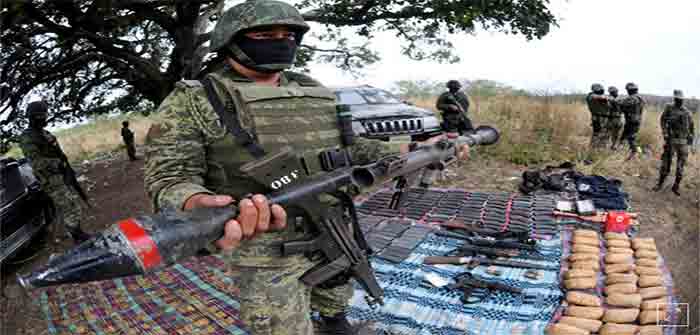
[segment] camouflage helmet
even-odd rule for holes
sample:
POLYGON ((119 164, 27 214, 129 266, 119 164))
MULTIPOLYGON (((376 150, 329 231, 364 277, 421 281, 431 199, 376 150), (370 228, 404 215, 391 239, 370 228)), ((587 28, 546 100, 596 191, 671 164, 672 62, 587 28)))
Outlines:
POLYGON ((48 115, 48 105, 46 102, 42 101, 35 101, 30 103, 29 103, 27 107, 26 112, 27 117, 31 119, 32 118, 41 117, 46 118, 48 115))
POLYGON ((635 83, 631 82, 626 84, 625 88, 627 91, 631 91, 638 90, 638 86, 635 83))
POLYGON ((454 80, 450 80, 446 83, 446 87, 449 89, 459 89, 463 86, 458 82, 460 81, 454 80))
POLYGON ((305 22, 302 16, 298 10, 285 2, 273 0, 247 0, 246 2, 236 5, 225 11, 217 23, 212 33, 210 41, 210 49, 213 51, 218 51, 227 46, 234 36, 242 32, 271 26, 285 26, 298 33, 297 41, 300 42, 301 38, 310 28, 305 22))
POLYGON ((591 91, 596 92, 604 91, 604 86, 598 83, 593 83, 591 87, 591 91))
POLYGON ((685 99, 684 95, 682 90, 677 89, 673 91, 673 95, 674 99, 681 99, 681 100, 685 99))
POLYGON ((613 86, 611 86, 608 88, 608 92, 612 94, 613 93, 618 93, 618 91, 617 87, 613 86))

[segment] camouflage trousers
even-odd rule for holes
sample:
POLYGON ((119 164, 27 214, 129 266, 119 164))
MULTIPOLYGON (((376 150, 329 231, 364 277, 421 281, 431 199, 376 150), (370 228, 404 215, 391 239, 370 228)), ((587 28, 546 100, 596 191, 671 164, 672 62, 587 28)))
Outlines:
POLYGON ((82 218, 82 202, 78 195, 75 192, 62 182, 62 176, 61 179, 61 183, 55 183, 47 189, 47 193, 51 198, 54 204, 56 211, 56 219, 53 226, 52 234, 54 239, 61 239, 67 236, 66 228, 78 228, 81 226, 82 218))
POLYGON ((689 146, 684 143, 666 143, 664 146, 664 150, 662 156, 662 161, 659 172, 661 180, 665 179, 670 173, 674 154, 677 158, 676 171, 676 179, 675 183, 679 184, 683 176, 685 164, 686 164, 689 152, 689 146))
POLYGON ((603 148, 607 146, 607 141, 608 137, 605 131, 606 122, 606 118, 599 116, 592 116, 591 124, 592 130, 591 138, 590 143, 591 149, 599 149, 603 148))
POLYGON ((617 147, 619 138, 620 138, 620 133, 623 127, 623 124, 621 118, 616 118, 608 118, 605 123, 603 127, 603 134, 602 136, 606 146, 609 142, 613 150, 617 147))
POLYGON ((251 333, 257 335, 314 335, 313 325, 310 317, 312 310, 320 313, 325 316, 330 316, 344 312, 353 293, 352 287, 349 283, 332 289, 312 288, 299 281, 300 277, 316 264, 300 256, 295 256, 288 266, 278 267, 266 267, 244 266, 229 264, 231 274, 240 289, 239 297, 240 307, 240 318, 251 333))
POLYGON ((637 148, 637 135, 640 129, 641 125, 639 122, 635 122, 625 121, 624 127, 622 135, 621 140, 626 140, 629 146, 631 151, 636 152, 637 148))
POLYGON ((136 160, 136 151, 135 147, 134 142, 125 142, 125 145, 127 153, 129 160, 136 160))

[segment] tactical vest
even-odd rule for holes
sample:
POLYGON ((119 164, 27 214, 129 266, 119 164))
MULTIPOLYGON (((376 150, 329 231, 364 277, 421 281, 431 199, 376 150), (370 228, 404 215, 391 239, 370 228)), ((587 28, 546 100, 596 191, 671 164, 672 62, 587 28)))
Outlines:
POLYGON ((589 109, 593 117, 609 117, 609 109, 606 100, 598 100, 592 99, 592 92, 587 97, 587 101, 589 109))
POLYGON ((632 98, 636 100, 636 103, 632 105, 621 105, 620 107, 622 111, 625 116, 625 122, 634 122, 641 123, 644 104, 644 100, 638 95, 633 95, 628 98, 632 98))
POLYGON ((680 109, 673 106, 666 116, 665 127, 667 127, 668 135, 672 141, 672 143, 686 144, 687 140, 690 135, 690 114, 684 107, 680 109))
MULTIPOLYGON (((291 81, 289 85, 277 87, 256 85, 252 83, 240 82, 232 82, 212 73, 209 77, 218 85, 219 92, 225 92, 221 97, 226 103, 229 110, 235 109, 242 126, 251 132, 258 143, 266 153, 275 153, 285 146, 291 146, 302 161, 306 175, 313 175, 322 171, 319 153, 331 149, 339 149, 342 145, 335 102, 335 95, 327 88, 316 86, 306 86, 302 83, 291 81)), ((237 198, 250 193, 268 193, 267 185, 259 185, 240 171, 241 166, 255 159, 251 153, 236 142, 232 135, 226 135, 207 146, 208 171, 205 180, 205 186, 216 193, 232 195, 237 198)))
POLYGON ((610 102, 609 113, 610 118, 618 119, 621 118, 622 114, 622 109, 621 111, 620 106, 615 100, 611 100, 610 102))

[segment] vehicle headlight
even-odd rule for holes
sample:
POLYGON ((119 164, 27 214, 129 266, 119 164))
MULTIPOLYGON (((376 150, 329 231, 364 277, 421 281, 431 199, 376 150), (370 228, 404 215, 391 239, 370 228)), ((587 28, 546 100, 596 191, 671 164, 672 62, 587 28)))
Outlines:
POLYGON ((352 128, 354 135, 361 135, 366 133, 366 131, 363 125, 358 121, 353 121, 352 124, 352 128))
POLYGON ((437 118, 432 116, 427 116, 429 117, 424 117, 423 120, 424 129, 428 129, 439 128, 440 126, 439 122, 437 118))

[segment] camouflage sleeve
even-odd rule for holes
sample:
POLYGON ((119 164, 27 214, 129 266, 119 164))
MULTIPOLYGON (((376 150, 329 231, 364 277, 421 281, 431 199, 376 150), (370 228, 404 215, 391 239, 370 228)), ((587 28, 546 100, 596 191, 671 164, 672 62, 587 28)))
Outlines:
POLYGON ((688 112, 688 116, 689 122, 688 121, 689 127, 688 143, 692 145, 693 141, 694 143, 695 133, 695 129, 694 124, 693 117, 692 113, 688 112))
POLYGON ((452 105, 448 99, 447 93, 442 93, 438 98, 436 104, 436 108, 439 110, 443 111, 447 111, 448 110, 450 105, 452 105))
POLYGON ((156 210, 167 206, 182 209, 186 200, 193 195, 199 193, 213 193, 203 186, 206 169, 205 152, 205 137, 197 122, 197 118, 193 117, 193 113, 197 108, 197 102, 207 98, 196 97, 193 89, 183 87, 178 84, 175 89, 159 106, 160 121, 152 125, 147 134, 145 149, 145 173, 144 182, 147 193, 151 199, 156 210))
POLYGON ((668 138, 669 134, 668 129, 669 129, 668 124, 670 113, 671 115, 672 108, 670 105, 666 105, 663 112, 662 113, 660 119, 660 126, 662 131, 662 135, 664 139, 668 138))
POLYGON ((19 145, 24 155, 29 161, 35 174, 40 181, 47 182, 51 176, 62 172, 64 162, 59 158, 50 158, 45 155, 42 155, 38 145, 35 142, 31 135, 23 134, 20 138, 19 145))
POLYGON ((620 97, 615 99, 615 101, 618 105, 627 107, 629 106, 633 106, 639 103, 639 101, 632 96, 623 96, 625 97, 620 97))
POLYGON ((408 145, 411 141, 393 141, 389 142, 378 140, 356 137, 353 145, 348 148, 354 164, 368 164, 386 156, 400 153, 401 147, 403 145, 408 145))

